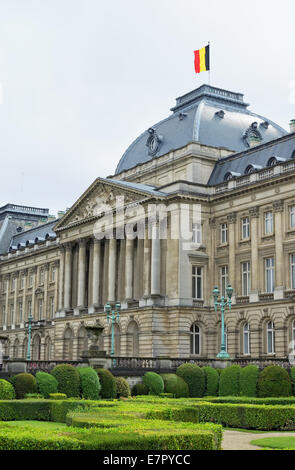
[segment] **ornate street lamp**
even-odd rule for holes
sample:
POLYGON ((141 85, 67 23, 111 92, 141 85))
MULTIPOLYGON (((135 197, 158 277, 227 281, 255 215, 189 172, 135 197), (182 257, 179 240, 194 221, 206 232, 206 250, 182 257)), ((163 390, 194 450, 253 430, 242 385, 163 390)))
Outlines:
MULTIPOLYGON (((119 323, 120 319, 120 314, 121 306, 120 302, 116 302, 115 307, 113 310, 109 302, 107 302, 105 306, 105 311, 107 315, 107 323, 111 322, 112 329, 111 332, 111 356, 114 357, 115 353, 115 331, 114 331, 116 322, 117 323, 119 323)), ((113 358, 113 363, 115 366, 115 361, 113 358)))
POLYGON ((30 361, 31 359, 31 338, 32 322, 33 318, 31 313, 29 313, 28 320, 28 337, 27 354, 27 360, 30 361))
POLYGON ((224 359, 229 359, 230 357, 227 351, 226 352, 225 330, 224 314, 226 305, 228 305, 230 312, 232 303, 231 299, 233 294, 233 289, 230 283, 226 289, 227 295, 227 299, 223 296, 221 297, 221 301, 219 302, 218 303, 219 291, 218 287, 215 287, 213 291, 214 303, 214 308, 216 313, 218 309, 218 306, 220 306, 221 312, 221 349, 217 356, 217 358, 224 359))

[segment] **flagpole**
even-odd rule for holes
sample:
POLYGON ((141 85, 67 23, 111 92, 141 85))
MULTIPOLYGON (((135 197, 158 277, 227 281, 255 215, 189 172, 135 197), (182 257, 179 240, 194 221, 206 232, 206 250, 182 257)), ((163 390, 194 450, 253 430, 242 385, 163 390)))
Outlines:
MULTIPOLYGON (((208 78, 208 83, 210 87, 211 85, 211 64, 209 63, 208 78)), ((210 41, 208 41, 208 43, 210 54, 211 56, 210 45, 210 41)))

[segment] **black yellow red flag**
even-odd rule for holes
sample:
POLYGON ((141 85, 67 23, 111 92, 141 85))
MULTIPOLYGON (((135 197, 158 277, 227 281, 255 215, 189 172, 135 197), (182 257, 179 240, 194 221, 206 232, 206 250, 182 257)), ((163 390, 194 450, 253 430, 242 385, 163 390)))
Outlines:
POLYGON ((195 67, 195 72, 198 73, 205 71, 209 71, 210 69, 210 46, 208 43, 208 45, 198 50, 194 51, 194 55, 195 59, 194 61, 195 67))

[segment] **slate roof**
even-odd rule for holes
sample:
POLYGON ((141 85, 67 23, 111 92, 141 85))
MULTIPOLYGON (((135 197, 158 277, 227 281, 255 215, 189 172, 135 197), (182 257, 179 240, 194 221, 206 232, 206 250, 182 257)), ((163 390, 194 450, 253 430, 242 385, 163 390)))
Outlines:
POLYGON ((148 130, 144 132, 131 144, 122 157, 116 169, 116 174, 157 157, 165 154, 172 150, 180 148, 194 141, 199 142, 204 145, 226 148, 233 151, 239 152, 247 149, 247 142, 244 136, 254 123, 264 143, 286 135, 286 131, 270 120, 252 112, 247 109, 249 105, 243 101, 243 94, 229 91, 207 85, 203 85, 195 90, 176 99, 176 106, 172 108, 173 114, 150 128, 159 136, 161 141, 156 153, 152 155, 147 145, 150 134, 148 130))
POLYGON ((231 172, 236 174, 232 176, 243 176, 247 167, 250 165, 256 166, 258 169, 267 167, 268 160, 273 157, 277 157, 280 162, 284 159, 288 160, 295 157, 295 133, 280 138, 266 144, 260 145, 248 150, 248 151, 235 154, 222 159, 217 162, 208 182, 209 186, 213 186, 224 182, 226 174, 231 172))
POLYGON ((138 183, 124 181, 122 180, 118 180, 107 178, 103 178, 99 177, 98 179, 109 183, 113 183, 120 186, 124 187, 127 189, 129 188, 145 192, 153 196, 167 196, 167 193, 165 193, 156 189, 156 187, 151 185, 138 183))
POLYGON ((25 245, 27 241, 33 241, 37 238, 41 239, 45 239, 47 235, 48 236, 55 238, 56 236, 55 232, 53 230, 54 225, 56 225, 57 220, 53 220, 53 221, 41 225, 32 229, 21 232, 13 236, 11 240, 10 247, 17 247, 19 243, 23 244, 25 245))

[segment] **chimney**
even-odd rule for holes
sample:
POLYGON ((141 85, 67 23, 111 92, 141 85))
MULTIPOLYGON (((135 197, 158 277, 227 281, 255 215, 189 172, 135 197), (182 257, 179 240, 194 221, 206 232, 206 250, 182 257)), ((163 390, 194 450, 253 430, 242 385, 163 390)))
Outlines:
POLYGON ((295 119, 292 119, 290 122, 290 133, 295 133, 295 119))
POLYGON ((253 135, 252 134, 249 138, 249 144, 250 148, 251 148, 255 147, 261 143, 261 141, 260 137, 253 135))
POLYGON ((59 220, 62 216, 63 218, 63 216, 65 213, 65 211, 58 211, 58 214, 57 215, 59 220))

